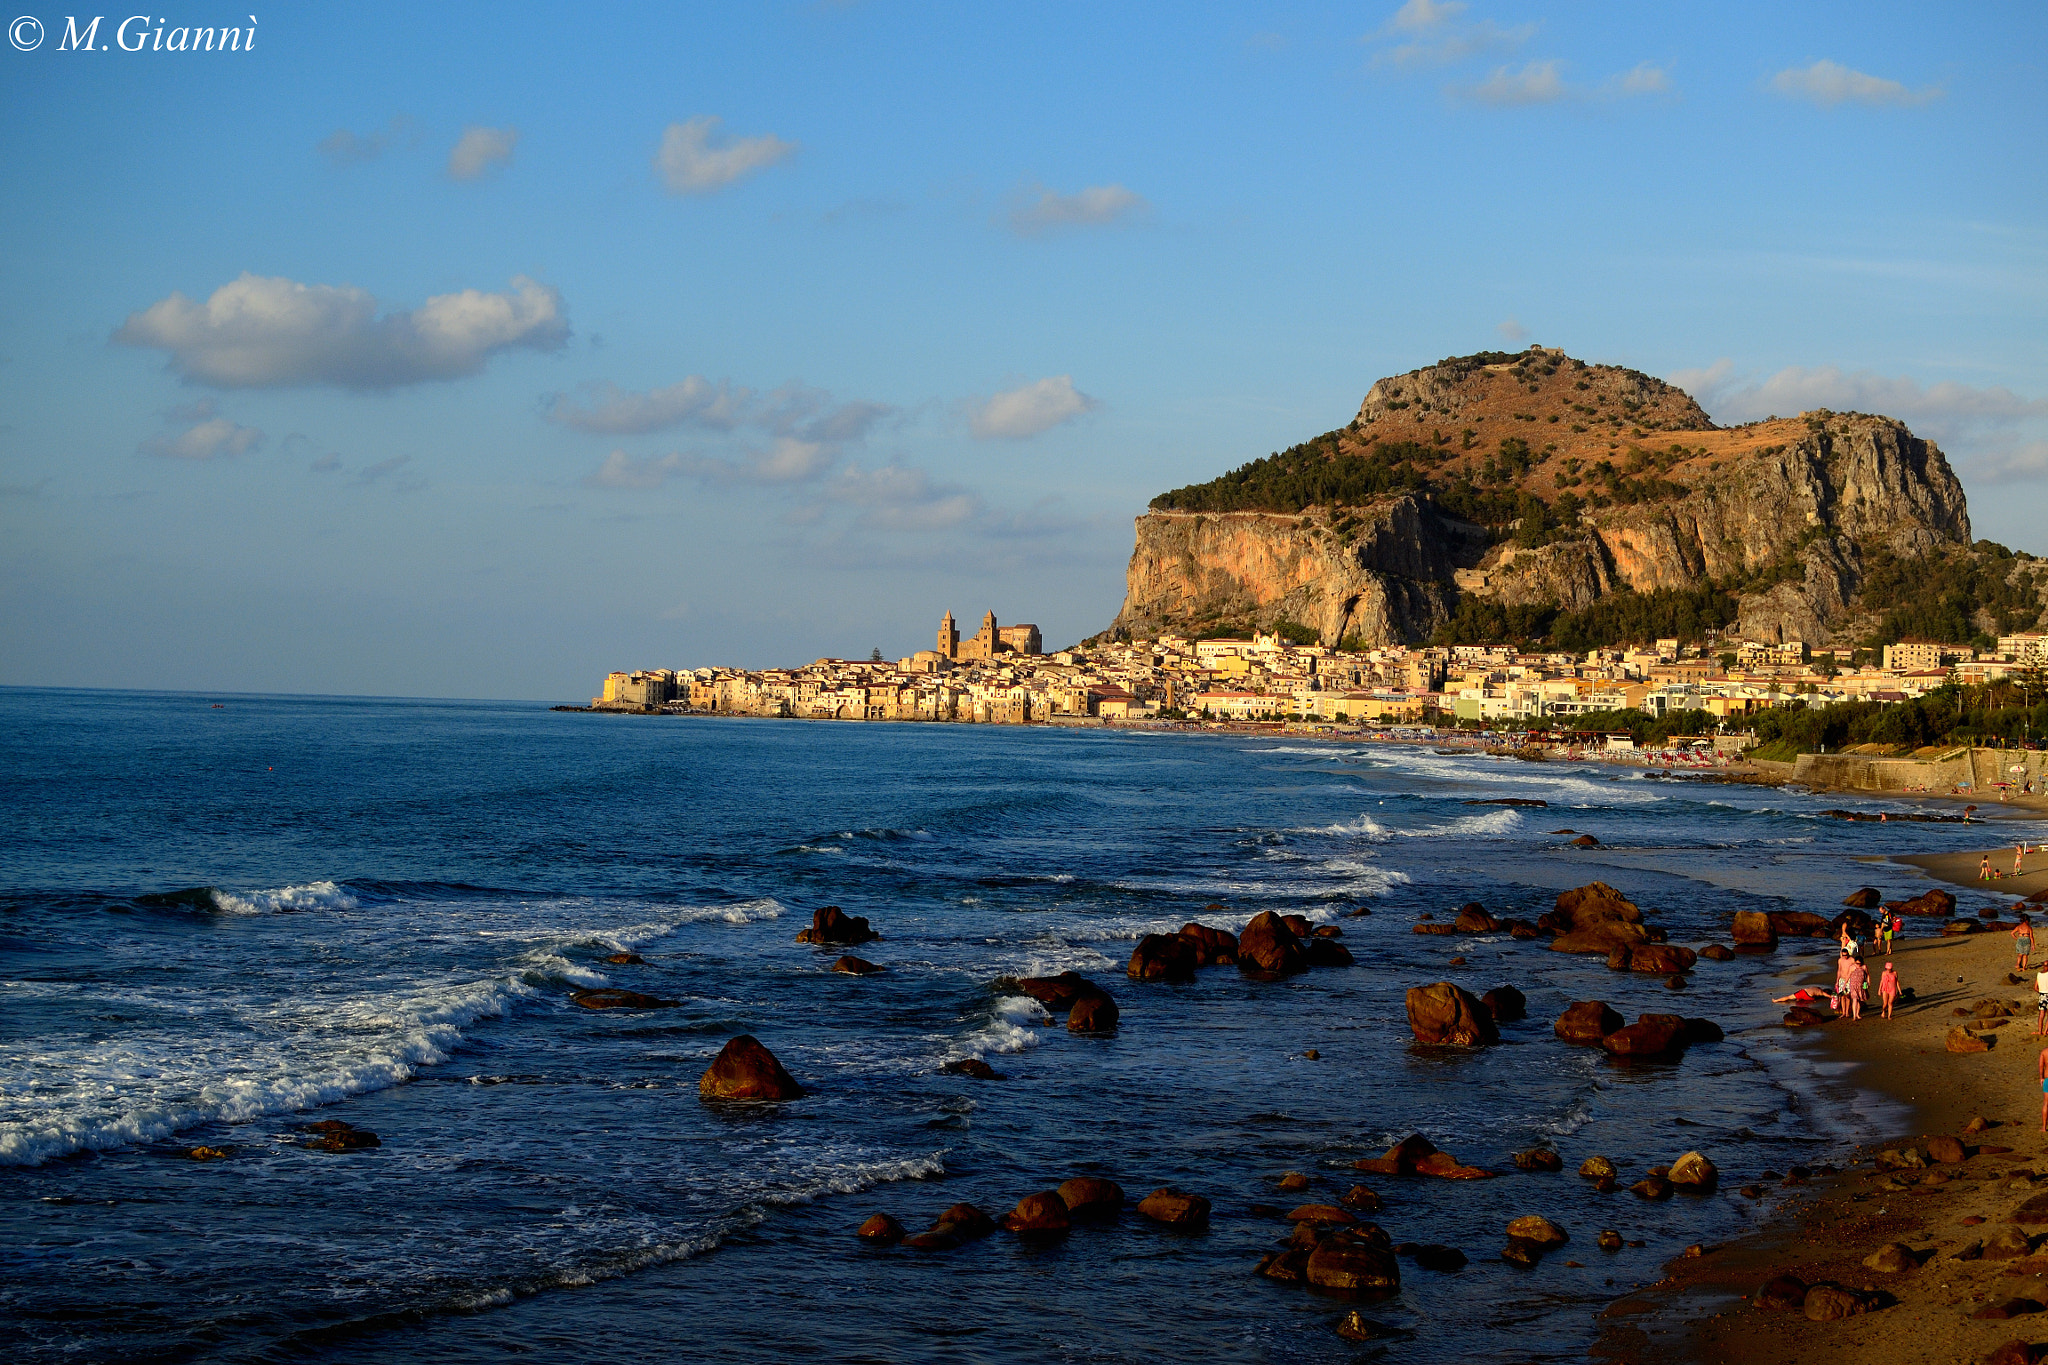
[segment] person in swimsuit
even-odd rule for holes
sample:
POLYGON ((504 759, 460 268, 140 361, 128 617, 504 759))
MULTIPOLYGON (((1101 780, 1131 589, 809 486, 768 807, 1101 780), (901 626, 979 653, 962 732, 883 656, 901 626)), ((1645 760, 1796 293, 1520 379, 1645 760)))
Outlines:
POLYGON ((1772 1002, 1804 1006, 1832 1002, 1826 994, 1801 987, 1787 997, 1775 997, 1772 1002))
POLYGON ((2037 996, 2038 998, 2036 1038, 2048 1035, 2048 964, 2044 964, 2044 968, 2036 971, 2037 996))
POLYGON ((1846 996, 1848 1013, 1851 1021, 1860 1021, 1864 990, 1867 975, 1863 964, 1855 958, 1847 958, 1843 992, 1846 996))
POLYGON ((2011 934, 2015 943, 2017 958, 2015 971, 2023 971, 2027 969, 2032 941, 2032 931, 2030 919, 2022 912, 2011 934))
POLYGON ((1988 854, 1980 858, 1980 881, 1991 881, 1992 874, 1988 854))
POLYGON ((1893 1017, 1894 1006, 1899 992, 1899 984, 1893 962, 1886 961, 1879 982, 1879 993, 1882 1004, 1882 1017, 1888 1020, 1893 1017))

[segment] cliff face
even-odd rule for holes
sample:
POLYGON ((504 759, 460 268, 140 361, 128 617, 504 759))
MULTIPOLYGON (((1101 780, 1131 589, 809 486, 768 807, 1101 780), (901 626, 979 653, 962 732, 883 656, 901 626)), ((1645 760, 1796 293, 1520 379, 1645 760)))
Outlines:
MULTIPOLYGON (((1413 451, 1430 470, 1427 489, 1290 512, 1156 510, 1138 518, 1125 602, 1111 629, 1138 635, 1297 623, 1333 644, 1348 636, 1372 643, 1424 639, 1467 593, 1505 605, 1552 605, 1575 612, 1616 591, 1725 585, 1738 592, 1745 636, 1825 644, 1854 617, 1868 553, 1909 557, 1971 542, 1963 489, 1939 450, 1891 418, 1821 412, 1718 430, 1683 392, 1636 372, 1581 364, 1553 352, 1534 351, 1488 364, 1488 356, 1447 363, 1373 384, 1356 421, 1313 448, 1330 462, 1386 457, 1388 448, 1413 451), (1554 519, 1540 536, 1514 536, 1518 521, 1482 528, 1449 513, 1460 488, 1469 504, 1476 486, 1512 508, 1516 496, 1554 519)), ((1162 497, 1200 505, 1200 488, 1162 497)))

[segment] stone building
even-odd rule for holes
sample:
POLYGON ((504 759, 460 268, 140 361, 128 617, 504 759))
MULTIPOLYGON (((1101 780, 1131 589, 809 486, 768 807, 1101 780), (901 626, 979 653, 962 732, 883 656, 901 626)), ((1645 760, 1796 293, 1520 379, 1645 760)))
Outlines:
POLYGON ((1010 653, 1032 656, 1043 655, 1042 633, 1034 623, 1000 628, 992 611, 985 613, 980 629, 972 638, 962 641, 955 619, 948 610, 944 615, 937 636, 937 654, 952 662, 992 662, 999 654, 1010 653))

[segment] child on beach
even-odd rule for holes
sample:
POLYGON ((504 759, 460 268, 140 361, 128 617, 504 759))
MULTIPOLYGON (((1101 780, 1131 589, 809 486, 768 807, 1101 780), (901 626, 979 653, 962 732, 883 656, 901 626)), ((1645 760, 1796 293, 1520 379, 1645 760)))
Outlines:
POLYGON ((1989 881, 1993 878, 1988 853, 1980 859, 1980 866, 1979 881, 1989 881))
POLYGON ((1899 993, 1899 984, 1893 962, 1887 961, 1884 966, 1879 983, 1879 993, 1882 1004, 1882 1017, 1888 1020, 1892 1018, 1896 999, 1899 993))
POLYGON ((2018 917, 2018 921, 2011 933, 2015 943, 2017 956, 2016 971, 2026 970, 2031 949, 2032 939, 2031 921, 2022 912, 2018 917))

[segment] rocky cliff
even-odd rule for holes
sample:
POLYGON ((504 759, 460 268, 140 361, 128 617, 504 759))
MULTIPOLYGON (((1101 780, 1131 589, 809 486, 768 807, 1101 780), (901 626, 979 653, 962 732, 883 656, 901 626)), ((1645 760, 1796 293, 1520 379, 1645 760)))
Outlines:
POLYGON ((1139 521, 1124 603, 1111 629, 1132 635, 1303 626, 1329 643, 1422 640, 1447 620, 1461 598, 1574 613, 1618 592, 1719 587, 1735 596, 1745 637, 1827 643, 1859 620, 1859 593, 1874 556, 1911 558, 1971 545, 1963 490, 1940 450, 1889 417, 1818 412, 1720 430, 1685 393, 1651 377, 1534 348, 1521 354, 1465 357, 1375 383, 1349 426, 1210 482, 1162 495, 1139 521))

